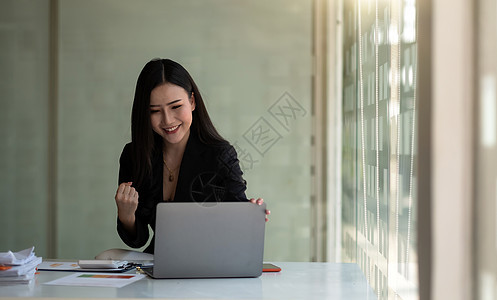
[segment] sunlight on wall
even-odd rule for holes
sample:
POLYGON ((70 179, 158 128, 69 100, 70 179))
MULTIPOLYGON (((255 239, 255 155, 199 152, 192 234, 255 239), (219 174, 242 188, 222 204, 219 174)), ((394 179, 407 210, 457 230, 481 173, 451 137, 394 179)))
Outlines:
POLYGON ((389 299, 394 295, 401 299, 417 299, 416 202, 416 173, 414 169, 416 157, 416 60, 416 4, 414 0, 394 1, 359 1, 344 1, 344 31, 343 108, 342 229, 342 260, 358 263, 380 299, 389 299))

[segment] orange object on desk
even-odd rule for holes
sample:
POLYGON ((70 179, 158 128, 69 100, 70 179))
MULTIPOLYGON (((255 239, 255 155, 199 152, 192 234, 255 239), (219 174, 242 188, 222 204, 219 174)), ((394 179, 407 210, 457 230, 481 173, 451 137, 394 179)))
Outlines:
POLYGON ((281 270, 281 268, 273 264, 269 263, 263 263, 263 272, 280 272, 281 270))

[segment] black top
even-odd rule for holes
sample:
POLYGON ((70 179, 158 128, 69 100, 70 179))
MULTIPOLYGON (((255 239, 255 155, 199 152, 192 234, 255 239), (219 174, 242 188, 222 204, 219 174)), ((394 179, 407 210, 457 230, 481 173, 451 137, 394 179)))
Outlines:
MULTIPOLYGON (((242 172, 240 168, 235 149, 227 143, 218 145, 207 145, 201 142, 194 134, 190 133, 181 164, 175 194, 173 201, 178 202, 197 202, 201 204, 205 202, 238 201, 248 201, 245 194, 246 183, 242 176, 242 172)), ((148 224, 155 232, 156 205, 163 200, 163 167, 162 152, 158 151, 152 159, 152 177, 145 181, 139 186, 133 185, 139 194, 138 205, 135 215, 136 236, 130 235, 124 228, 122 223, 117 218, 117 230, 122 240, 130 247, 137 248, 144 246, 149 238, 148 224)), ((131 143, 127 143, 123 149, 120 159, 119 184, 134 181, 131 151, 131 143)), ((154 253, 154 237, 144 252, 154 253)))

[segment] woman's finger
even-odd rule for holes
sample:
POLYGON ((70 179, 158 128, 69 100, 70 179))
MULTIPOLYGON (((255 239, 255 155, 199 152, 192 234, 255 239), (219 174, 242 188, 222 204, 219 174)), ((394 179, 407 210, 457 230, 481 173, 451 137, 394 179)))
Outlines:
POLYGON ((126 183, 121 183, 118 187, 117 192, 116 190, 116 195, 121 194, 125 193, 124 192, 125 186, 126 188, 126 183))
POLYGON ((126 185, 124 192, 124 195, 128 197, 131 197, 133 193, 135 190, 135 188, 130 185, 126 185))
POLYGON ((265 202, 264 201, 262 198, 258 198, 257 201, 255 198, 251 198, 249 201, 252 203, 256 204, 261 205, 265 202))
POLYGON ((133 188, 133 192, 132 197, 133 198, 137 200, 138 198, 138 191, 137 193, 136 189, 133 188))

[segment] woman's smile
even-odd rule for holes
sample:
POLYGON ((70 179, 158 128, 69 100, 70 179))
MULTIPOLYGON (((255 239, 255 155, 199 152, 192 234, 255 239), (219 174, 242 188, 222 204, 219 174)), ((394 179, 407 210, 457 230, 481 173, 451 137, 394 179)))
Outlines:
POLYGON ((176 133, 181 125, 177 125, 172 127, 166 128, 164 130, 167 135, 168 134, 172 134, 176 133))

